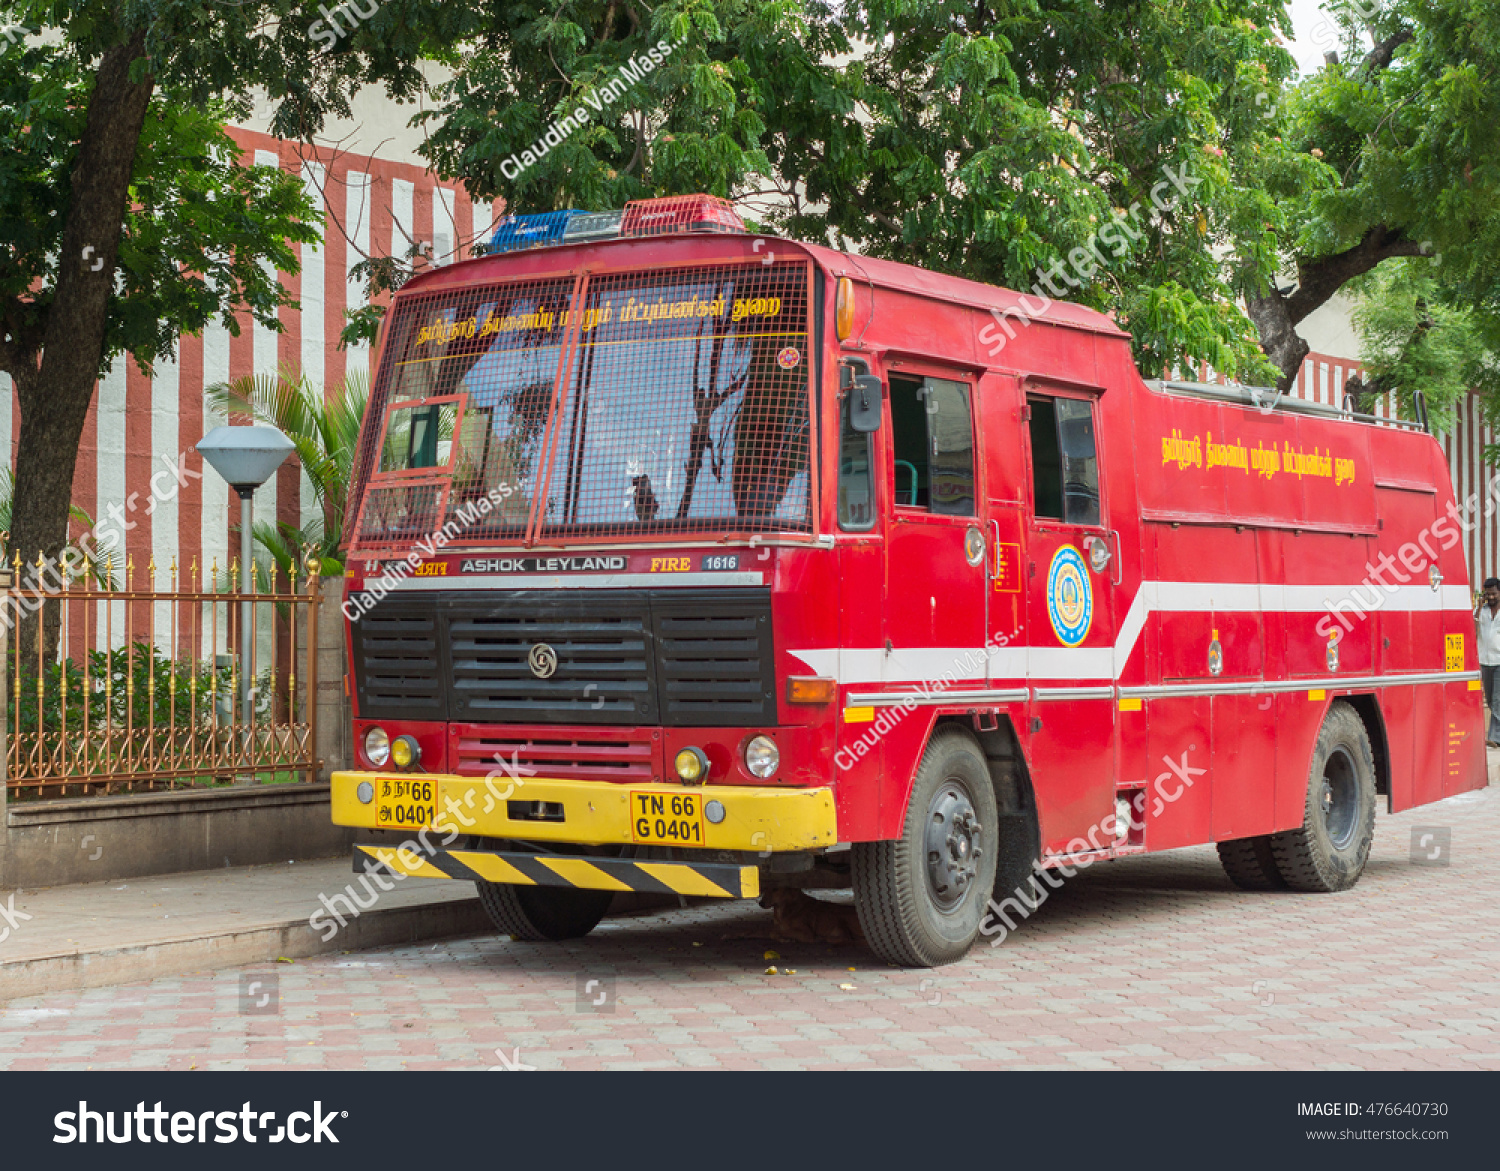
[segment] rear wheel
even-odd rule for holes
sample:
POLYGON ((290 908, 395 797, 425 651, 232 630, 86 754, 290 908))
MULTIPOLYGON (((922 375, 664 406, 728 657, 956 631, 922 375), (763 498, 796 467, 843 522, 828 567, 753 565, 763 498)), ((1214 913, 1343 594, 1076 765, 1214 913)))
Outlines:
POLYGON ((1249 891, 1287 890, 1287 884, 1278 870, 1272 849, 1270 835, 1216 843, 1219 857, 1228 876, 1236 886, 1249 891))
POLYGON ((498 931, 525 942, 557 941, 581 937, 589 933, 602 919, 613 897, 613 892, 558 887, 524 886, 477 881, 476 888, 482 906, 498 931))
POLYGON ((1364 724, 1351 706, 1339 701, 1330 708, 1316 743, 1310 772, 1303 826, 1270 837, 1277 870, 1291 889, 1313 892, 1334 892, 1352 888, 1362 873, 1372 844, 1375 814, 1375 777, 1373 757, 1364 724))
POLYGON ((996 877, 998 814, 993 785, 982 749, 961 727, 939 728, 928 745, 915 779, 900 840, 856 843, 850 854, 855 903, 865 938, 881 958, 897 966, 928 967, 954 962, 966 953, 977 936, 996 877))

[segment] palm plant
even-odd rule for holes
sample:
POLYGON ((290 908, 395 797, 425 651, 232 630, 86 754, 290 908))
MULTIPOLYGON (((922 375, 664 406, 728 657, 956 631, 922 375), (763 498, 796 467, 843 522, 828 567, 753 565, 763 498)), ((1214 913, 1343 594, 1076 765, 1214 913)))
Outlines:
POLYGON ((293 580, 303 575, 309 557, 318 559, 323 577, 343 574, 348 500, 360 428, 369 397, 368 375, 355 369, 324 393, 300 375, 284 368, 275 376, 248 376, 208 387, 205 393, 210 407, 222 413, 242 413, 277 427, 290 438, 322 511, 322 522, 298 526, 261 521, 255 524, 251 534, 278 571, 293 580))

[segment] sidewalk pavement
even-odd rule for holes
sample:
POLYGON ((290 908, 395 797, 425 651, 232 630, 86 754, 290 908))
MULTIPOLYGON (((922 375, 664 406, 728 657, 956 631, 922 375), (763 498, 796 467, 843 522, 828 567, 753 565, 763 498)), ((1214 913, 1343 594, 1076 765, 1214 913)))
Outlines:
POLYGON ((130 983, 164 975, 492 932, 470 882, 406 879, 358 914, 325 940, 335 921, 324 913, 315 930, 308 917, 325 908, 319 896, 342 894, 356 879, 348 856, 334 859, 237 868, 23 891, 0 896, 0 1001, 52 991, 130 983))
MULTIPOLYGON (((131 983, 161 976, 463 936, 495 933, 469 883, 411 878, 403 881, 324 940, 332 921, 320 896, 342 895, 356 879, 348 856, 334 859, 237 868, 0 894, 0 1001, 49 992, 131 983), (308 918, 323 910, 315 929, 308 918)), ((618 896, 612 914, 637 912, 672 903, 670 896, 618 896)), ((1490 786, 1500 786, 1500 749, 1487 753, 1490 786)))

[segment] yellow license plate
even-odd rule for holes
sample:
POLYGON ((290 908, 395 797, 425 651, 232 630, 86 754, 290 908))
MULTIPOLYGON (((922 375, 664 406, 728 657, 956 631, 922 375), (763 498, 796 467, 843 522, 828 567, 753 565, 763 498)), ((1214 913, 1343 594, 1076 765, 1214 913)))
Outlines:
POLYGON ((421 829, 432 825, 435 817, 435 783, 429 779, 392 777, 380 780, 377 795, 377 821, 381 827, 421 829))
POLYGON ((1450 634, 1445 636, 1445 663, 1446 671, 1451 672, 1462 671, 1464 667, 1465 655, 1465 642, 1463 634, 1450 634))
POLYGON ((632 841, 641 843, 688 846, 704 845, 703 826, 703 799, 701 794, 692 792, 676 793, 658 793, 631 791, 630 797, 632 841))

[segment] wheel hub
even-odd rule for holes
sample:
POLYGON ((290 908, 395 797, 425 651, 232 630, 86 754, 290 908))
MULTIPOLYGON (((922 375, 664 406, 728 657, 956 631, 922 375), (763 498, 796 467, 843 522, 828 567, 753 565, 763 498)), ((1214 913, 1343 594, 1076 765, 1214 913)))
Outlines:
POLYGON ((940 786, 929 805, 924 843, 929 887, 935 902, 941 907, 950 908, 962 900, 977 873, 982 855, 982 828, 965 787, 957 780, 949 780, 940 786))
POLYGON ((1359 820, 1359 791, 1354 763, 1343 747, 1332 752, 1325 763, 1319 800, 1324 826, 1329 839, 1336 849, 1346 849, 1355 838, 1359 820))

